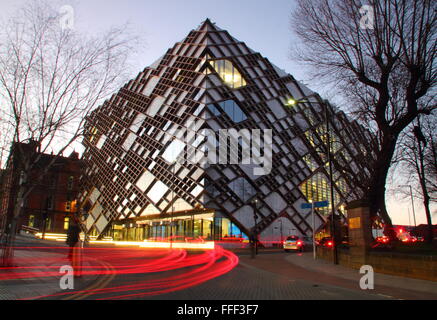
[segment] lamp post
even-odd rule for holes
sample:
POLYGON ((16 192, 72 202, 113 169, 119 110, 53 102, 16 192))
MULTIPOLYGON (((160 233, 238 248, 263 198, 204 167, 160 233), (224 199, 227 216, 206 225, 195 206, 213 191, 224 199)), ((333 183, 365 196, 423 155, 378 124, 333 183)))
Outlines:
POLYGON ((329 177, 330 184, 331 206, 331 225, 330 227, 331 231, 331 235, 333 242, 333 258, 334 264, 338 264, 338 258, 337 245, 335 237, 336 232, 335 217, 336 217, 335 210, 333 178, 332 156, 331 147, 331 137, 328 107, 327 101, 321 101, 322 99, 316 94, 310 94, 312 95, 305 96, 298 100, 296 100, 293 98, 288 100, 287 103, 288 106, 294 106, 300 103, 308 101, 307 98, 313 97, 317 99, 319 104, 323 106, 325 124, 326 128, 326 140, 328 157, 329 177))
POLYGON ((312 235, 313 253, 313 259, 316 259, 316 251, 315 234, 315 222, 314 207, 314 203, 311 199, 309 202, 311 203, 311 207, 312 223, 312 235))
POLYGON ((253 210, 254 222, 254 226, 252 231, 251 240, 251 258, 255 258, 256 254, 258 253, 257 238, 256 225, 257 227, 257 206, 259 201, 256 195, 255 196, 252 201, 253 210))
POLYGON ((410 185, 400 185, 397 187, 409 187, 410 191, 410 195, 412 207, 413 215, 414 225, 416 228, 416 223, 415 210, 413 194, 412 190, 412 186, 410 185))
POLYGON ((412 191, 412 187, 413 186, 409 185, 411 199, 412 205, 413 217, 414 221, 414 225, 415 227, 417 226, 416 223, 415 209, 414 204, 414 200, 412 191))

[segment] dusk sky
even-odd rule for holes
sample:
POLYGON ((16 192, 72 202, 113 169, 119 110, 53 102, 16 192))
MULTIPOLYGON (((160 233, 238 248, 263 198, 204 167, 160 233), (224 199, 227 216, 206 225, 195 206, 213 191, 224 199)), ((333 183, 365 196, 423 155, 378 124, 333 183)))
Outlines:
MULTIPOLYGON (((323 96, 325 92, 314 83, 309 80, 306 69, 290 59, 290 48, 296 41, 292 34, 290 24, 290 17, 293 6, 293 0, 226 0, 216 1, 194 0, 142 0, 128 0, 124 1, 106 0, 92 0, 90 1, 64 1, 54 2, 60 8, 64 5, 71 5, 74 10, 74 28, 81 32, 95 33, 107 29, 112 26, 129 23, 134 32, 142 38, 142 46, 139 52, 134 56, 132 77, 156 60, 178 41, 182 40, 190 30, 194 29, 203 21, 208 18, 240 41, 244 41, 247 45, 293 76, 298 80, 303 80, 312 89, 318 91, 323 96)), ((389 195, 389 211, 395 224, 409 224, 408 209, 412 212, 410 198, 403 199, 389 195)), ((4 19, 13 13, 14 9, 27 1, 20 0, 10 1, 0 0, 0 17, 4 19)), ((415 206, 417 224, 426 223, 425 215, 422 204, 416 200, 415 206)))

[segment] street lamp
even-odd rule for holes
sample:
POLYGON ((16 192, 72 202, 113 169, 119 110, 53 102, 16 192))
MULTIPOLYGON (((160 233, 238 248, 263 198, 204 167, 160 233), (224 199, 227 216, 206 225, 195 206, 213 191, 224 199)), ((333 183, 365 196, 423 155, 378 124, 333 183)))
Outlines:
POLYGON ((324 114, 326 130, 326 139, 328 155, 329 177, 330 183, 331 205, 331 214, 332 218, 331 225, 331 234, 333 242, 333 258, 334 264, 338 264, 337 244, 335 240, 336 229, 335 222, 335 215, 334 199, 333 172, 332 159, 330 129, 329 120, 328 103, 325 99, 323 102, 319 95, 315 93, 301 98, 297 100, 293 98, 288 99, 286 105, 289 106, 295 106, 303 102, 308 102, 308 99, 312 97, 316 98, 318 103, 322 106, 324 110, 324 114))
POLYGON ((316 259, 316 250, 315 233, 315 221, 314 208, 314 204, 313 200, 309 200, 310 204, 311 202, 311 206, 312 224, 312 235, 313 253, 313 259, 316 259))
POLYGON ((413 215, 414 223, 415 228, 417 226, 416 223, 415 211, 414 200, 412 190, 412 186, 410 185, 400 185, 397 187, 409 187, 410 191, 410 194, 412 206, 413 215))
POLYGON ((254 258, 256 257, 254 256, 258 253, 257 236, 256 228, 257 224, 257 212, 259 200, 258 199, 256 194, 255 196, 252 200, 253 212, 254 222, 254 226, 252 232, 251 239, 252 237, 251 246, 251 257, 254 258))

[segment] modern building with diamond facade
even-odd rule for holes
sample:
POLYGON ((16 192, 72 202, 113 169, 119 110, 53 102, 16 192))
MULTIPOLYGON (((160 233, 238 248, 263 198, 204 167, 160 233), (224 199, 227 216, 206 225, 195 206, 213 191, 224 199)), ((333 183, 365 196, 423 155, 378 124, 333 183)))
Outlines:
MULTIPOLYGON (((310 210, 300 208, 303 202, 330 200, 329 175, 327 160, 325 111, 327 110, 331 136, 332 156, 363 179, 369 172, 361 160, 370 154, 366 149, 369 133, 285 72, 207 19, 195 30, 132 80, 90 115, 86 124, 85 150, 83 158, 87 168, 82 176, 83 188, 79 197, 87 231, 96 236, 111 235, 117 240, 136 240, 188 237, 215 240, 247 238, 251 233, 256 234, 263 245, 278 243, 290 234, 312 236, 312 222, 310 210), (291 104, 290 99, 301 99, 299 104, 291 104), (199 162, 195 152, 205 157, 199 162), (228 136, 220 137, 221 132, 227 130, 228 136)), ((335 210, 343 217, 345 202, 361 196, 346 176, 334 169, 333 178, 335 210)), ((331 208, 316 209, 316 228, 325 225, 331 208)))

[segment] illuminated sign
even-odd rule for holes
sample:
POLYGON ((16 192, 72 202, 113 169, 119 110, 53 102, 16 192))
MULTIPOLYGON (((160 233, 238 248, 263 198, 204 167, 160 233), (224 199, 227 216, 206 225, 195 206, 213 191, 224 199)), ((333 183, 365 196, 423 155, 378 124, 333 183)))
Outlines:
POLYGON ((361 228, 361 221, 360 217, 357 217, 353 218, 349 218, 349 228, 352 229, 357 229, 361 228))

